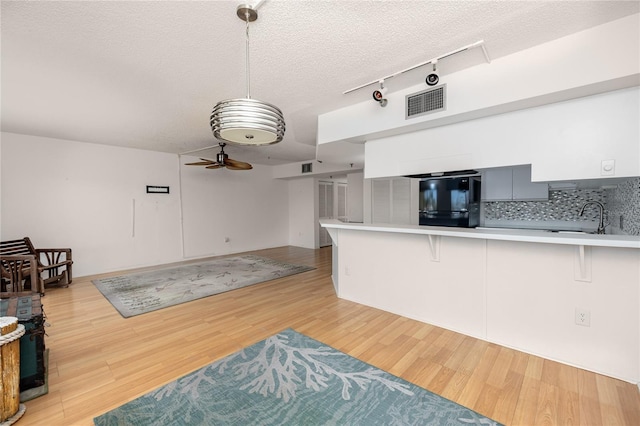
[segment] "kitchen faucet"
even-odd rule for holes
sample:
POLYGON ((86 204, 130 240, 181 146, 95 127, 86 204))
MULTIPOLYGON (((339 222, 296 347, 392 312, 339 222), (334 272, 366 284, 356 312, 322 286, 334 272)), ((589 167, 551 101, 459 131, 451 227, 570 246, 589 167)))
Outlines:
POLYGON ((604 206, 601 202, 591 200, 593 201, 587 201, 582 207, 580 211, 579 215, 582 216, 586 207, 591 204, 598 206, 599 210, 599 224, 596 233, 599 234, 604 234, 605 232, 604 217, 604 206))

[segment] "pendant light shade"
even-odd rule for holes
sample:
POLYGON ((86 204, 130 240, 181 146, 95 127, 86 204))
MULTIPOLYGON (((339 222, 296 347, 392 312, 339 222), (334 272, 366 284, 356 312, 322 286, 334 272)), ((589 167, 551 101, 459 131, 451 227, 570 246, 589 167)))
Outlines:
POLYGON ((232 99, 220 101, 214 106, 210 118, 210 123, 214 136, 218 139, 236 144, 249 145, 267 145, 280 142, 283 138, 285 131, 285 122, 281 110, 274 105, 250 98, 249 47, 249 22, 257 20, 257 11, 247 5, 240 5, 237 10, 238 17, 246 22, 246 64, 247 98, 232 99))
POLYGON ((249 98, 244 99, 240 98, 221 101, 216 104, 211 114, 210 123, 213 133, 216 138, 238 144, 253 145, 265 145, 280 142, 283 138, 285 130, 285 122, 281 111, 273 105, 249 98))

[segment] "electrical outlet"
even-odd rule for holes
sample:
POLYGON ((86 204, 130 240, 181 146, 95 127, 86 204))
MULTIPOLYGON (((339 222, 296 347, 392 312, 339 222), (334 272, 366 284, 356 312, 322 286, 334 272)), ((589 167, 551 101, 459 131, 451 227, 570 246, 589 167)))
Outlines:
POLYGON ((585 309, 580 308, 576 308, 575 311, 575 324, 583 326, 590 327, 590 311, 585 309))

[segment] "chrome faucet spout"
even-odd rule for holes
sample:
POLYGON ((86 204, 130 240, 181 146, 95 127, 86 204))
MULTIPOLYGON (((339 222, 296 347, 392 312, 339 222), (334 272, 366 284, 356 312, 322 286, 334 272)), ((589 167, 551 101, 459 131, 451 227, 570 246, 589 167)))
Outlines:
POLYGON ((592 204, 597 206, 599 210, 599 224, 596 233, 599 234, 605 234, 604 215, 604 206, 600 201, 591 200, 584 203, 580 211, 579 216, 583 216, 586 207, 592 204))

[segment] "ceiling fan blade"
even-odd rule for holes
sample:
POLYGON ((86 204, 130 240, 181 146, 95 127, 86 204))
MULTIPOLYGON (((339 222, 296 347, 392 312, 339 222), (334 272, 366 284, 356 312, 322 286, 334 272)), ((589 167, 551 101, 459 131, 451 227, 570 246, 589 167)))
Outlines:
POLYGON ((251 168, 252 167, 248 168, 240 167, 233 166, 229 164, 226 165, 227 169, 232 170, 239 170, 241 171, 246 170, 250 170, 251 168))
POLYGON ((213 164, 206 167, 204 168, 211 169, 217 169, 223 167, 224 167, 224 165, 217 163, 213 163, 213 164))
POLYGON ((251 164, 248 163, 227 158, 225 161, 225 165, 229 168, 233 170, 249 170, 253 168, 251 164))
POLYGON ((203 161, 190 163, 185 163, 185 165, 198 165, 198 166, 202 165, 206 166, 214 164, 216 164, 214 161, 202 158, 199 159, 203 161))

